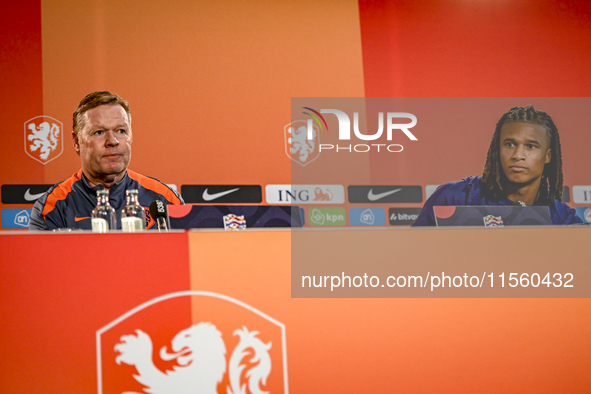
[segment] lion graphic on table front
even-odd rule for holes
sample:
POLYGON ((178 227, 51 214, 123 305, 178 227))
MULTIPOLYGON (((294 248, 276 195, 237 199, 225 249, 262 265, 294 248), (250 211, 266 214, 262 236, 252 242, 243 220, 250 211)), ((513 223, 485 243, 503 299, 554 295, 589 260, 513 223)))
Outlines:
POLYGON ((28 128, 31 132, 27 137, 28 140, 34 142, 29 146, 30 152, 35 152, 39 149, 39 156, 42 160, 46 160, 52 151, 56 149, 58 142, 60 131, 60 127, 54 123, 50 126, 49 122, 42 122, 38 127, 33 123, 28 124, 28 128))
MULTIPOLYGON (((220 332, 212 323, 202 322, 179 332, 171 341, 171 354, 163 347, 160 351, 160 357, 167 361, 175 359, 179 366, 174 366, 173 370, 162 372, 153 364, 153 345, 149 335, 138 329, 135 335, 123 335, 114 350, 118 352, 115 361, 119 364, 124 363, 135 367, 138 373, 133 377, 145 387, 142 392, 152 394, 217 394, 217 387, 226 373, 226 348, 220 332)), ((257 337, 258 331, 250 331, 244 326, 233 333, 241 338, 230 358, 228 365, 229 380, 230 384, 227 388, 227 394, 266 394, 260 386, 265 385, 271 370, 271 359, 268 352, 272 343, 264 343, 257 337), (248 355, 252 356, 248 362, 254 365, 247 369, 243 362, 248 355), (247 384, 240 384, 244 369, 247 384)))

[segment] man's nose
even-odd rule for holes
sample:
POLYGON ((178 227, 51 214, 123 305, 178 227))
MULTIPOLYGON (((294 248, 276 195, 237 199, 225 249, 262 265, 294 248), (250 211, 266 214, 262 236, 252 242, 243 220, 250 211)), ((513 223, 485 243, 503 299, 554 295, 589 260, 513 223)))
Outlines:
POLYGON ((106 144, 109 146, 115 146, 119 144, 119 142, 114 132, 110 131, 108 131, 107 134, 106 144))
POLYGON ((525 147, 521 145, 517 145, 514 150, 512 158, 516 160, 520 160, 525 158, 525 147))

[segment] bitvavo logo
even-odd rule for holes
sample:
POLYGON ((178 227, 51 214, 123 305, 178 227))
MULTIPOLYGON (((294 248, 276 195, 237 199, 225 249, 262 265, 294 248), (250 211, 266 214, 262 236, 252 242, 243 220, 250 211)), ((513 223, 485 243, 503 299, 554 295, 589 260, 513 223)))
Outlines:
MULTIPOLYGON (((400 130, 412 141, 419 140, 408 130, 417 124, 417 120, 416 116, 410 113, 400 112, 388 112, 385 117, 383 112, 378 112, 378 131, 374 134, 362 134, 359 129, 359 112, 353 112, 353 132, 358 139, 365 141, 373 141, 379 139, 382 135, 384 131, 384 119, 386 119, 386 132, 387 140, 391 142, 394 130, 400 130), (394 123, 393 119, 400 119, 402 118, 410 119, 410 123, 394 123)), ((328 113, 336 116, 339 124, 339 140, 343 141, 347 141, 351 140, 351 122, 349 117, 345 112, 334 109, 321 109, 320 112, 308 107, 302 107, 311 112, 302 112, 312 118, 307 120, 307 140, 314 140, 316 137, 316 132, 314 122, 322 129, 328 130, 328 126, 325 119, 321 114, 328 113)), ((379 152, 384 151, 396 153, 403 151, 403 146, 399 144, 351 144, 347 145, 319 144, 319 153, 325 150, 331 150, 363 153, 372 150, 379 152)))

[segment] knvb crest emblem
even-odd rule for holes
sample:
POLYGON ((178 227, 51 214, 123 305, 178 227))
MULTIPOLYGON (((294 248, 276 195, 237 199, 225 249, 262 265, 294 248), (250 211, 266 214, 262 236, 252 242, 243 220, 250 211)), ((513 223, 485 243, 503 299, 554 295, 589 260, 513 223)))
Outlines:
POLYGON ((29 120, 24 123, 25 141, 25 150, 26 154, 44 165, 60 156, 63 151, 63 124, 58 120, 48 116, 38 116, 29 120))
POLYGON ((319 127, 312 125, 312 118, 307 121, 299 120, 292 122, 284 127, 285 145, 285 151, 288 157, 293 161, 303 166, 306 166, 318 158, 320 152, 319 151, 319 127), (309 134, 308 129, 311 129, 311 138, 307 135, 309 134))
POLYGON ((99 393, 154 394, 174 393, 179 394, 250 394, 287 393, 287 363, 284 325, 252 307, 242 302, 220 294, 201 291, 185 291, 165 295, 147 302, 133 309, 97 331, 97 368, 99 393))

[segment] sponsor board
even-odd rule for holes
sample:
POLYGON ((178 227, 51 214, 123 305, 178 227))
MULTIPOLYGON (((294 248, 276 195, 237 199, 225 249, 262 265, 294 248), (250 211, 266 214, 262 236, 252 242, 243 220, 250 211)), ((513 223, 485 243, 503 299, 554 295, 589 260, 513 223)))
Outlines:
POLYGON ((186 203, 262 203, 262 188, 258 185, 181 185, 181 194, 186 203))
POLYGON ((577 207, 576 209, 576 213, 578 217, 582 219, 584 223, 591 223, 591 207, 577 207))
POLYGON ((265 191, 267 204, 341 204, 345 202, 344 189, 343 185, 266 185, 265 191))
POLYGON ((389 217, 389 221, 390 225, 411 225, 415 222, 422 208, 390 208, 388 213, 389 217))
POLYGON ((384 226, 386 223, 386 219, 385 212, 384 208, 359 207, 349 208, 349 222, 351 226, 384 226))
POLYGON ((26 184, 22 185, 12 184, 1 185, 0 191, 1 197, 1 202, 4 204, 32 204, 53 186, 48 184, 26 184))
POLYGON ((427 200, 436 190, 440 185, 426 185, 425 188, 425 199, 427 200))
POLYGON ((563 189, 562 202, 569 203, 571 199, 570 196, 570 192, 568 187, 566 186, 564 186, 563 189))
POLYGON ((583 186, 580 185, 572 187, 573 201, 576 204, 591 204, 591 185, 585 185, 583 186))
POLYGON ((422 191, 421 186, 349 186, 348 189, 349 202, 354 203, 407 203, 422 202, 422 191))
POLYGON ((308 221, 311 226, 346 226, 346 216, 344 208, 308 208, 308 221))
POLYGON ((37 116, 24 122, 24 139, 25 151, 27 155, 44 165, 60 156, 63 151, 63 124, 58 120, 49 116, 37 116))
POLYGON ((7 229, 27 229, 29 225, 29 221, 32 209, 2 209, 1 214, 1 222, 2 228, 7 229))
MULTIPOLYGON (((428 199, 436 190, 440 185, 426 185, 425 188, 425 198, 428 199)), ((568 187, 564 185, 563 190, 562 202, 566 203, 570 202, 570 192, 568 187)))

